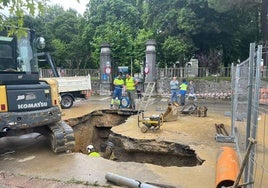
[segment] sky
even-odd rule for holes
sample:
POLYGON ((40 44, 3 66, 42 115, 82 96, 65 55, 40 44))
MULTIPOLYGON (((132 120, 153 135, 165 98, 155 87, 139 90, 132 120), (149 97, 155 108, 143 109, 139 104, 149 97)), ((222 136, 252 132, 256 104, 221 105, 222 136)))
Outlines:
POLYGON ((83 14, 86 8, 86 4, 90 1, 88 0, 80 0, 80 3, 77 2, 77 0, 50 0, 51 4, 57 4, 61 6, 66 10, 70 8, 77 10, 78 13, 83 14))
MULTIPOLYGON (((50 3, 48 2, 49 5, 53 4, 55 5, 57 4, 61 6, 66 10, 70 8, 77 10, 78 13, 83 14, 86 9, 86 4, 91 0, 80 0, 80 3, 77 2, 77 0, 50 0, 50 3)), ((8 11, 7 9, 3 9, 2 8, 1 13, 7 16, 9 15, 8 11)))

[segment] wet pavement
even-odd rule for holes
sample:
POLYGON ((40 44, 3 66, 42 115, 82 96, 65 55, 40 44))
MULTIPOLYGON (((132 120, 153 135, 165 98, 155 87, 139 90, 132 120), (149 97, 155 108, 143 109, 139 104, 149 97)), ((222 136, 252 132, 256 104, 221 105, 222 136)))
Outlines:
MULTIPOLYGON (((37 134, 33 134, 14 138, 0 138, 1 151, 5 151, 0 153, 0 162, 1 172, 9 173, 25 177, 28 181, 34 177, 43 180, 54 180, 66 182, 76 182, 76 186, 86 185, 94 187, 112 186, 104 177, 109 172, 144 182, 149 182, 185 188, 190 188, 199 187, 210 188, 215 187, 215 177, 217 157, 221 151, 221 146, 233 146, 229 143, 220 143, 215 141, 215 123, 222 123, 226 125, 226 129, 230 131, 230 117, 223 116, 230 108, 229 102, 209 101, 200 100, 199 104, 208 106, 208 117, 198 117, 194 115, 179 115, 178 120, 173 122, 165 122, 158 131, 143 133, 142 134, 137 124, 137 115, 132 116, 122 125, 111 128, 113 132, 130 138, 141 139, 153 139, 157 141, 168 141, 183 144, 188 146, 195 151, 198 156, 205 162, 202 165, 193 167, 178 167, 176 166, 166 167, 144 163, 126 162, 118 162, 100 158, 90 157, 81 153, 54 154, 49 148, 44 137, 37 134)), ((87 100, 83 100, 75 102, 73 108, 63 110, 63 119, 67 120, 68 118, 80 117, 95 110, 109 108, 110 98, 103 96, 92 96, 87 100)), ((146 115, 158 114, 164 112, 167 107, 167 99, 159 98, 153 98, 146 115)), ((5 178, 0 175, 0 185, 8 187, 11 183, 5 182, 5 178)), ((37 187, 46 187, 41 185, 37 187)), ((26 185, 21 187, 27 187, 27 182, 26 185)))

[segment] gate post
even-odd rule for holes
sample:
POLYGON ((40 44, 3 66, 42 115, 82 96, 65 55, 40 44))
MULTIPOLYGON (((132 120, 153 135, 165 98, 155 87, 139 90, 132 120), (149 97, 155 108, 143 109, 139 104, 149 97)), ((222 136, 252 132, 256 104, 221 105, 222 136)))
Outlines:
MULTIPOLYGON (((146 59, 144 67, 144 74, 146 75, 145 78, 145 83, 148 82, 156 82, 157 78, 156 61, 156 48, 155 50, 156 42, 153 40, 148 40, 146 44, 146 59)), ((157 84, 155 88, 156 90, 157 86, 157 84)))
POLYGON ((111 59, 111 55, 110 44, 107 43, 103 43, 100 47, 101 47, 100 60, 100 74, 101 78, 100 89, 100 95, 110 95, 112 90, 112 72, 111 59))

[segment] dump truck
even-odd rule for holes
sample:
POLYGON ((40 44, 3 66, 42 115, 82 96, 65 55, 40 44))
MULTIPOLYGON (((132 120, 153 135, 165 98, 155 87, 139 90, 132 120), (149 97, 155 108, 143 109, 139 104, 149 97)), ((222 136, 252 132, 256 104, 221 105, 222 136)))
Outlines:
POLYGON ((56 80, 40 80, 37 53, 37 49, 43 49, 45 45, 45 40, 41 37, 36 37, 35 32, 36 31, 26 28, 19 29, 24 32, 19 36, 9 34, 8 31, 12 28, 6 27, 0 31, 0 137, 17 136, 32 133, 39 133, 47 137, 52 150, 56 153, 71 151, 75 145, 75 140, 73 130, 67 123, 62 120, 61 116, 62 114, 59 99, 57 84, 56 80))
POLYGON ((54 61, 49 52, 41 52, 43 53, 38 53, 38 62, 45 66, 49 65, 51 69, 52 77, 46 78, 41 78, 45 80, 49 80, 53 79, 57 81, 59 90, 58 91, 60 95, 60 100, 61 108, 66 109, 70 108, 72 107, 75 100, 81 98, 86 99, 90 94, 92 90, 91 83, 91 78, 89 74, 86 76, 77 76, 61 77, 57 69, 54 61))

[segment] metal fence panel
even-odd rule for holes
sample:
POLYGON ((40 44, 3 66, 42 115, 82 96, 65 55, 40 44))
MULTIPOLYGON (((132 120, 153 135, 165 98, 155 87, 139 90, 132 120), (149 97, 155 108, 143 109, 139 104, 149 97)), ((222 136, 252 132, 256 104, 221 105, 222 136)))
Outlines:
POLYGON ((249 185, 245 187, 268 187, 268 155, 267 151, 268 139, 267 135, 268 129, 265 128, 267 115, 267 106, 260 106, 259 102, 261 96, 260 91, 266 92, 267 86, 264 86, 261 81, 262 74, 261 76, 262 51, 262 47, 260 44, 255 52, 255 44, 250 44, 250 58, 233 68, 234 76, 232 79, 233 92, 232 103, 232 130, 239 158, 241 162, 244 159, 249 142, 249 138, 252 138, 257 141, 257 144, 253 146, 247 159, 247 164, 244 170, 243 182, 249 185))
POLYGON ((261 78, 261 66, 263 54, 261 45, 259 44, 257 54, 256 65, 255 69, 256 71, 254 77, 255 78, 253 92, 252 115, 250 131, 250 136, 256 140, 257 140, 257 145, 253 147, 253 148, 250 154, 249 163, 247 182, 254 182, 254 187, 268 187, 268 173, 267 169, 268 165, 268 161, 264 159, 268 158, 266 153, 267 149, 268 140, 266 138, 267 132, 265 128, 265 122, 262 121, 262 117, 265 120, 267 112, 267 108, 263 108, 259 105, 260 89, 262 87, 261 82, 260 76, 261 78))

